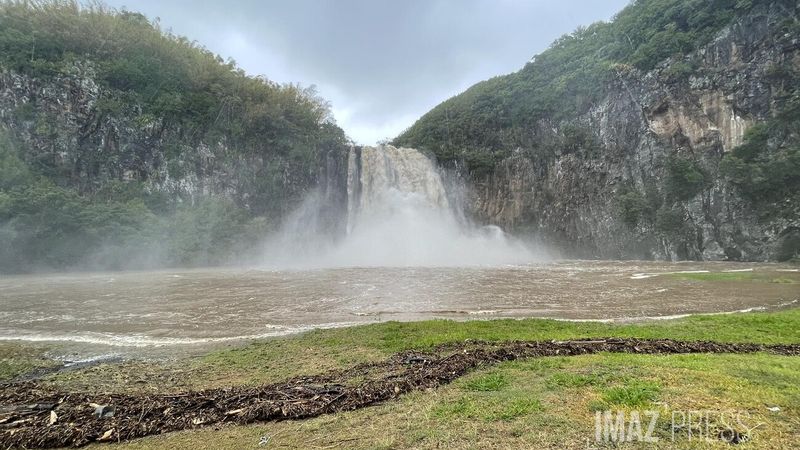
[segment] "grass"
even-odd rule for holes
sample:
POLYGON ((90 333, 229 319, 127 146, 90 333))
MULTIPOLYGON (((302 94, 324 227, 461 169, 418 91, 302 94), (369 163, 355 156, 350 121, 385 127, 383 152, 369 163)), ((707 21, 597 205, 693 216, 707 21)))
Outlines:
POLYGON ((750 272, 710 272, 706 273, 673 273, 669 276, 682 279, 698 281, 749 281, 764 282, 784 284, 796 284, 800 283, 800 278, 796 276, 786 275, 776 277, 774 273, 750 272))
POLYGON ((300 335, 256 342, 245 346, 220 349, 200 357, 171 364, 157 364, 137 362, 99 366, 51 377, 51 382, 76 390, 117 390, 139 392, 177 391, 192 388, 220 387, 235 384, 259 384, 279 381, 295 375, 312 375, 326 370, 346 368, 358 363, 379 360, 399 351, 430 348, 438 344, 469 339, 494 341, 509 340, 562 340, 578 338, 621 337, 652 338, 669 338, 685 340, 713 340, 727 342, 783 343, 800 342, 800 308, 777 312, 688 317, 680 320, 654 321, 636 324, 579 323, 540 319, 475 321, 461 322, 442 320, 403 323, 391 322, 337 329, 317 330, 300 335))
MULTIPOLYGON (((301 335, 255 342, 247 346, 222 348, 197 358, 183 359, 173 363, 131 362, 120 364, 105 364, 48 378, 50 382, 68 389, 80 391, 92 390, 136 392, 148 393, 244 384, 257 384, 280 381, 292 376, 315 374, 326 370, 344 368, 363 362, 380 360, 396 352, 413 348, 424 349, 443 343, 471 339, 495 341, 504 340, 541 340, 610 337, 667 338, 687 340, 713 340, 731 342, 781 343, 800 342, 800 308, 778 312, 689 317, 681 320, 656 321, 634 324, 579 323, 537 319, 456 322, 443 320, 404 323, 391 322, 338 329, 316 330, 301 335)), ((53 363, 42 356, 43 349, 35 348, 29 353, 17 344, 2 343, 0 347, 0 355, 8 355, 0 360, 0 381, 10 379, 36 367, 53 363)))
POLYGON ((485 392, 492 391, 499 391, 508 385, 508 381, 505 376, 499 373, 490 373, 470 380, 464 383, 465 389, 471 391, 481 391, 485 392))
POLYGON ((152 437, 121 445, 123 449, 169 448, 190 450, 202 447, 229 449, 255 447, 262 436, 270 437, 270 448, 341 448, 374 449, 384 448, 457 449, 484 448, 544 448, 559 449, 614 448, 609 444, 594 444, 594 407, 596 401, 640 399, 635 406, 621 404, 612 406, 626 411, 655 409, 662 415, 656 434, 660 441, 654 444, 620 443, 619 448, 696 448, 729 449, 729 445, 718 441, 690 440, 679 433, 676 444, 671 441, 671 411, 706 410, 741 410, 749 414, 746 424, 765 423, 753 432, 752 442, 740 448, 794 448, 800 428, 800 359, 761 354, 747 355, 635 355, 603 354, 568 358, 559 357, 510 362, 470 374, 458 382, 432 391, 412 393, 396 401, 365 409, 301 421, 257 424, 248 426, 197 430, 152 437), (579 377, 594 373, 601 374, 598 381, 581 386, 556 386, 548 382, 561 374, 579 377), (488 376, 501 377, 508 383, 494 391, 471 390, 466 387, 488 376), (769 412, 768 405, 781 407, 778 413, 769 412), (629 380, 636 389, 621 390, 629 380))
POLYGON ((547 381, 548 386, 552 388, 581 388, 589 386, 595 386, 603 384, 605 383, 602 377, 595 374, 569 373, 557 373, 550 377, 547 381))
POLYGON ((659 384, 651 381, 633 380, 629 380, 623 385, 605 389, 602 393, 602 400, 608 407, 602 409, 609 409, 614 406, 642 407, 647 406, 658 398, 661 388, 659 384))
MULTIPOLYGON (((676 410, 746 411, 748 422, 764 423, 753 432, 753 442, 740 448, 792 448, 800 438, 800 358, 761 354, 739 355, 647 355, 599 354, 574 357, 555 357, 513 361, 475 371, 449 385, 434 390, 411 393, 396 401, 359 410, 306 420, 193 430, 146 438, 117 446, 126 449, 167 448, 237 448, 257 446, 262 437, 269 437, 269 448, 581 448, 608 448, 610 443, 594 443, 594 411, 609 409, 628 411, 657 410, 663 414, 657 430, 658 444, 624 443, 620 448, 730 448, 728 444, 677 436, 678 442, 671 442, 670 414, 676 410)), ((201 357, 160 364, 141 362, 99 366, 48 377, 47 382, 73 390, 159 392, 240 384, 264 383, 383 358, 395 352, 411 348, 427 348, 441 343, 471 339, 496 340, 539 340, 608 337, 666 338, 736 342, 800 343, 800 308, 777 312, 688 317, 683 319, 630 324, 574 323, 549 320, 435 321, 408 323, 395 322, 331 330, 321 330, 290 337, 258 342, 243 347, 219 349, 201 357)), ((33 363, 15 363, 28 357, 22 348, 10 350, 8 344, 0 344, 5 357, 0 373, 5 377, 41 360, 41 353, 31 353, 33 363), (16 369, 9 370, 8 359, 16 369)))
POLYGON ((0 382, 10 380, 31 372, 37 369, 43 369, 57 366, 57 363, 51 359, 46 357, 46 348, 42 346, 23 345, 14 343, 0 343, 0 382))

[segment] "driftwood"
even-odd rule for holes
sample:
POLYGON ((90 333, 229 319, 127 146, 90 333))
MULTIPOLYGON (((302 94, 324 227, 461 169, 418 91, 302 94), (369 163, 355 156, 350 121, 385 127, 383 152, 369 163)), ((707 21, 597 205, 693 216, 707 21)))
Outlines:
POLYGON ((133 395, 59 392, 29 381, 0 387, 0 448, 43 448, 85 445, 94 442, 123 441, 150 435, 227 423, 243 424, 255 422, 306 418, 341 411, 353 410, 392 399, 410 391, 433 388, 452 381, 477 367, 515 359, 554 356, 569 356, 607 352, 639 354, 734 353, 766 352, 790 356, 800 356, 800 344, 771 345, 626 339, 491 343, 476 341, 442 345, 428 352, 407 351, 381 362, 365 364, 312 377, 296 377, 282 383, 253 387, 245 386, 160 395, 133 395))

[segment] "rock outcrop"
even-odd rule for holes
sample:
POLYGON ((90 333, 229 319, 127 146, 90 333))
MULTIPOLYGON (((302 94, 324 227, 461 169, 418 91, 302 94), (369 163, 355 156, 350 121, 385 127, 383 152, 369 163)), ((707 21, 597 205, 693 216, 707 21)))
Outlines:
MULTIPOLYGON (((326 167, 325 154, 330 151, 346 159, 346 148, 336 145, 313 149, 319 156, 304 160, 277 152, 252 151, 224 136, 212 141, 177 122, 148 114, 135 102, 126 103, 111 95, 98 82, 93 62, 77 60, 67 72, 48 77, 35 77, 0 68, 0 121, 25 148, 24 160, 31 165, 42 162, 50 178, 83 194, 93 194, 112 183, 140 182, 145 190, 189 202, 204 196, 222 196, 232 199, 255 215, 281 215, 293 209, 307 191, 315 186, 326 167)), ((307 146, 314 147, 318 142, 307 142, 307 146)))
POLYGON ((606 96, 581 115, 560 121, 541 120, 532 132, 537 141, 562 142, 567 128, 587 131, 592 143, 573 153, 561 146, 554 158, 535 159, 521 147, 496 165, 490 173, 471 177, 470 212, 481 220, 520 233, 534 233, 563 249, 566 254, 588 257, 682 259, 729 259, 770 260, 783 237, 800 227, 800 211, 797 204, 787 201, 785 208, 793 208, 765 221, 720 175, 720 164, 725 154, 742 143, 747 129, 776 115, 776 106, 787 91, 784 81, 770 78, 770 71, 782 65, 800 69, 800 39, 782 32, 778 26, 788 14, 780 4, 757 7, 722 30, 713 41, 690 54, 668 60, 646 73, 625 65, 617 65, 606 96), (696 162, 708 176, 708 183, 699 193, 671 205, 680 227, 673 233, 658 231, 653 223, 624 224, 620 217, 619 197, 626 190, 634 190, 647 199, 651 192, 661 203, 668 162, 671 157, 683 157, 696 162), (681 67, 691 67, 690 71, 681 73, 681 67))

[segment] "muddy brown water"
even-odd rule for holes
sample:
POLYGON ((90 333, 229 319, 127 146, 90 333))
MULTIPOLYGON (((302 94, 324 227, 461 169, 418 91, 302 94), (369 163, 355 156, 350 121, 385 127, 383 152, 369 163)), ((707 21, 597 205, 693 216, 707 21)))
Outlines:
POLYGON ((696 313, 722 313, 785 308, 800 302, 800 275, 796 266, 747 263, 693 262, 679 263, 615 261, 564 261, 521 266, 454 268, 354 268, 299 271, 272 271, 252 269, 217 269, 9 276, 0 277, 0 341, 55 342, 64 353, 84 354, 151 354, 177 352, 257 338, 282 335, 311 329, 343 326, 389 320, 522 318, 535 317, 574 320, 621 321, 660 319, 696 313), (695 280, 673 273, 697 271, 717 273, 753 272, 760 280, 695 280))

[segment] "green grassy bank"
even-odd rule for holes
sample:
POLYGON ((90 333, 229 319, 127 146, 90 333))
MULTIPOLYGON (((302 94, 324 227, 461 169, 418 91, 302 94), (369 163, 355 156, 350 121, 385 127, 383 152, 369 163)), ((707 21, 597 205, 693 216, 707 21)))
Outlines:
MULTIPOLYGON (((762 354, 742 355, 639 355, 603 354, 574 357, 558 357, 515 361, 483 368, 441 389, 409 394, 398 401, 354 411, 302 421, 202 429, 147 438, 122 445, 133 448, 256 448, 262 436, 269 439, 268 448, 653 448, 731 448, 716 437, 717 413, 736 410, 742 414, 740 432, 756 427, 750 434, 751 440, 737 448, 792 448, 800 437, 800 358, 762 354), (610 410, 660 412, 653 443, 631 442, 595 442, 595 411, 610 410), (672 442, 671 413, 692 410, 711 411, 711 440, 696 426, 691 440, 686 429, 680 429, 672 442)), ((394 322, 313 332, 213 351, 203 356, 164 363, 142 362, 102 365, 47 377, 42 381, 68 390, 158 392, 242 384, 259 384, 385 358, 395 352, 411 348, 424 349, 441 343, 468 340, 557 340, 593 337, 627 337, 769 343, 800 343, 800 308, 776 312, 687 317, 683 319, 630 324, 578 323, 548 320, 434 321, 407 323, 394 322)), ((0 347, 0 375, 6 380, 51 362, 42 356, 43 349, 3 343, 0 347)), ((645 431, 650 419, 642 418, 645 431)))

